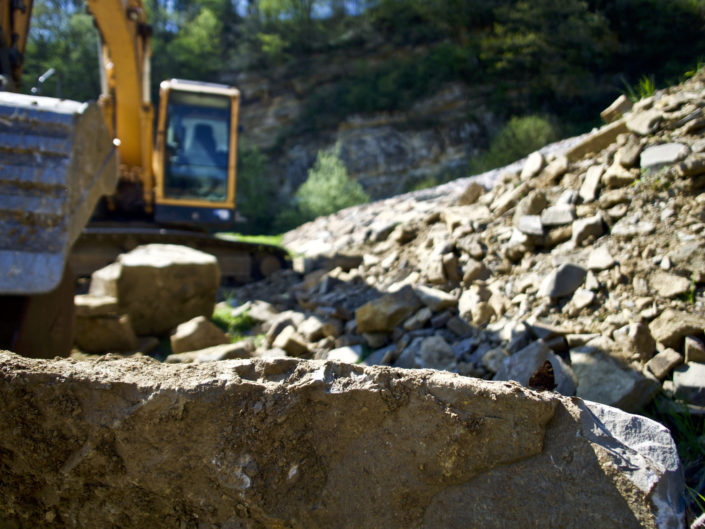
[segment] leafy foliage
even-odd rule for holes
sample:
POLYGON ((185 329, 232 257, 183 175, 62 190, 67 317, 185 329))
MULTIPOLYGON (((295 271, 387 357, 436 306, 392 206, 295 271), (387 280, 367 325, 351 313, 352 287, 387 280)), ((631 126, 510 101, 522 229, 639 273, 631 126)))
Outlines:
POLYGON ((247 219, 244 225, 239 228, 246 233, 260 233, 269 231, 272 223, 274 209, 276 202, 276 191, 271 180, 268 176, 267 169, 267 157, 256 147, 249 148, 241 145, 239 149, 238 158, 237 183, 237 211, 247 219))
POLYGON ((32 29, 25 54, 29 59, 25 61, 22 83, 22 91, 27 93, 37 85, 37 79, 50 68, 55 68, 56 72, 42 87, 42 95, 57 97, 65 97, 83 101, 96 98, 100 90, 98 71, 97 45, 98 39, 91 16, 80 11, 74 3, 61 0, 46 0, 35 3, 32 15, 32 29))
POLYGON ((368 201, 369 197, 358 182, 350 179, 344 164, 339 157, 339 147, 329 151, 320 151, 313 168, 309 170, 307 179, 295 193, 291 206, 280 214, 276 224, 279 229, 285 230, 320 216, 331 214, 341 209, 368 201))
POLYGON ((476 174, 511 163, 556 140, 560 137, 555 127, 548 118, 533 115, 521 117, 512 117, 496 136, 492 139, 488 151, 482 156, 471 164, 471 173, 476 174))

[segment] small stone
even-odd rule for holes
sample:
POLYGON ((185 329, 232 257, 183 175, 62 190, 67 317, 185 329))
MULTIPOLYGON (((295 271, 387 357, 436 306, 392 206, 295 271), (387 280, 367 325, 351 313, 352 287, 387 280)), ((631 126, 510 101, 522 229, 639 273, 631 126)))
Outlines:
POLYGON ((639 141, 635 137, 630 135, 630 138, 626 145, 625 145, 619 149, 615 156, 616 161, 622 166, 626 168, 631 168, 635 167, 639 159, 642 147, 639 141))
POLYGON ((705 363, 705 342, 689 335, 685 340, 684 348, 685 352, 685 359, 686 363, 695 362, 705 363))
POLYGON ((311 316, 298 326, 297 330, 301 334, 309 341, 314 342, 319 340, 324 337, 324 324, 317 316, 311 316))
POLYGON ((475 203, 486 191, 484 187, 477 182, 474 181, 469 183, 458 200, 458 205, 471 205, 475 203))
POLYGON ((650 275, 649 280, 649 286, 662 297, 675 297, 688 292, 691 286, 690 280, 677 275, 658 270, 650 275))
POLYGON ((654 320, 650 323, 649 328, 651 333, 655 340, 666 346, 679 350, 683 343, 684 338, 688 336, 700 336, 705 328, 705 317, 699 316, 685 312, 669 308, 664 311, 654 320))
POLYGON ((440 336, 431 336, 422 340, 418 349, 417 362, 422 368, 428 368, 441 370, 454 371, 456 368, 456 357, 454 352, 445 340, 440 336))
POLYGON ((524 165, 521 173, 520 178, 523 181, 529 180, 539 174, 545 163, 544 156, 539 152, 537 151, 529 155, 524 165))
POLYGON ((696 283, 700 283, 705 282, 705 242, 700 241, 683 244, 669 254, 671 261, 679 267, 689 272, 691 276, 696 283))
POLYGON ((598 214, 597 215, 576 220, 572 225, 572 233, 571 240, 574 246, 577 247, 588 241, 593 240, 599 237, 603 234, 604 230, 602 215, 598 214))
POLYGON ((309 354, 308 346, 304 338, 296 332, 296 330, 293 326, 289 325, 282 330, 277 336, 273 343, 273 347, 283 349, 288 355, 296 357, 303 357, 309 354))
POLYGON ((668 165, 672 165, 686 158, 690 152, 689 146, 679 143, 665 143, 667 144, 656 145, 646 148, 641 152, 640 161, 640 166, 642 170, 656 171, 661 167, 668 165))
POLYGON ((631 358, 642 360, 647 360, 652 357, 656 349, 656 343, 649 330, 648 326, 642 323, 631 323, 614 331, 613 336, 614 340, 628 355, 631 358))
POLYGON ((442 261, 444 274, 446 278, 450 281, 455 283, 459 282, 461 278, 460 273, 459 262, 457 256, 453 253, 447 253, 442 256, 442 261))
POLYGON ((429 287, 422 285, 418 285, 414 287, 414 292, 418 298, 423 304, 434 312, 437 312, 449 308, 453 308, 457 307, 458 302, 455 296, 442 290, 429 287))
POLYGON ((507 191, 492 202, 490 209, 497 215, 502 215, 523 197, 526 195, 529 190, 528 184, 525 182, 516 187, 507 191))
POLYGON ((520 218, 525 215, 539 215, 544 208, 548 206, 548 201, 542 190, 531 190, 528 194, 519 201, 515 209, 513 217, 513 222, 514 226, 518 227, 520 218))
POLYGON ((463 266, 463 282, 468 285, 477 280, 487 280, 490 276, 490 270, 480 261, 470 258, 463 266))
POLYGON ((471 315, 473 324, 480 326, 487 324, 495 315, 494 311, 489 303, 482 301, 473 307, 471 311, 471 315))
POLYGON ((587 135, 578 143, 569 149, 565 154, 569 161, 573 162, 581 159, 589 153, 596 153, 606 148, 616 140, 619 135, 628 131, 624 118, 602 127, 598 130, 587 135))
POLYGON ((584 283, 586 271, 583 267, 573 264, 563 264, 553 272, 547 275, 542 282, 537 296, 544 297, 557 298, 566 296, 571 294, 584 283))
POLYGON ((199 316, 177 326, 170 337, 171 348, 174 353, 180 353, 200 350, 212 346, 226 344, 230 341, 227 335, 217 326, 209 320, 202 316, 199 316))
POLYGON ((632 132, 640 136, 647 136, 652 134, 658 130, 661 121, 663 117, 662 113, 654 110, 646 110, 648 111, 636 112, 634 113, 627 119, 626 124, 627 128, 632 132))
POLYGON ((596 297, 593 291, 585 289, 580 289, 575 291, 571 299, 570 304, 578 311, 591 305, 594 301, 596 297))
POLYGON ((473 328, 466 320, 458 316, 452 316, 445 325, 449 330, 459 337, 463 338, 472 334, 473 328))
POLYGON ((543 210, 540 217, 542 225, 549 226, 559 226, 569 224, 575 219, 575 208, 573 205, 565 204, 552 206, 543 210))
POLYGON ((543 226, 541 216, 537 215, 524 215, 519 218, 517 229, 525 234, 535 236, 543 236, 543 226))
POLYGON ((610 123, 617 120, 624 114, 628 112, 633 107, 633 103, 629 98, 622 94, 608 107, 599 114, 606 123, 610 123))
POLYGON ((483 285, 477 284, 463 291, 458 301, 458 310, 461 316, 465 317, 469 317, 473 308, 479 303, 488 301, 492 294, 490 290, 483 285))
POLYGON ((495 348, 488 351, 483 355, 481 360, 482 364, 489 372, 494 373, 500 370, 501 366, 504 361, 509 355, 506 349, 502 348, 495 348))
POLYGON ((542 181, 551 184, 556 182, 567 172, 569 164, 567 157, 560 155, 545 167, 541 174, 542 181))
POLYGON ((616 262, 610 253, 608 248, 605 246, 601 246, 592 250, 588 256, 587 267, 589 270, 602 271, 611 268, 616 262))
POLYGON ((552 248, 562 243, 571 239, 572 235, 572 225, 566 225, 562 226, 556 227, 548 231, 548 232, 544 238, 543 246, 547 248, 552 248))
POLYGON ((427 307, 423 307, 404 322, 403 327, 405 330, 410 331, 416 330, 422 328, 432 318, 432 314, 431 310, 427 307))
POLYGON ((657 380, 645 376, 639 372, 621 367, 616 361, 593 347, 587 346, 571 349, 570 354, 571 365, 578 380, 577 396, 583 399, 602 403, 628 411, 634 412, 640 409, 650 401, 660 386, 657 380))
POLYGON ((701 406, 705 405, 705 363, 692 362, 680 366, 675 369, 673 375, 673 381, 675 389, 675 397, 682 399, 692 404, 701 406))
POLYGON ((363 333, 362 336, 366 343, 370 349, 378 349, 385 346, 389 343, 390 333, 380 332, 374 333, 363 333))
POLYGON ((635 179, 636 176, 616 162, 606 170, 602 177, 602 183, 609 188, 617 188, 626 186, 632 183, 635 179))
POLYGON ((346 346, 333 349, 327 353, 326 360, 339 362, 343 363, 354 364, 358 363, 361 359, 363 350, 361 345, 355 345, 351 346, 346 346))
POLYGON ((362 333, 367 332, 389 332, 423 305, 409 285, 396 292, 382 296, 365 304, 356 310, 355 315, 358 331, 362 333))
POLYGON ((580 198, 586 203, 594 201, 597 196, 602 176, 605 169, 603 165, 598 165, 594 166, 591 166, 587 171, 584 179, 579 191, 580 198))
POLYGON ((173 354, 166 357, 165 363, 178 363, 182 364, 189 363, 201 363, 235 359, 246 359, 252 357, 255 349, 254 344, 248 340, 243 340, 236 343, 217 345, 199 350, 173 354))
POLYGON ((619 188, 601 193, 599 200, 599 205, 601 209, 608 209, 618 204, 626 203, 630 200, 629 189, 623 188, 619 188))
POLYGON ((647 362, 645 367, 658 379, 662 381, 669 375, 672 370, 683 362, 683 357, 677 352, 672 349, 668 348, 657 354, 647 362))

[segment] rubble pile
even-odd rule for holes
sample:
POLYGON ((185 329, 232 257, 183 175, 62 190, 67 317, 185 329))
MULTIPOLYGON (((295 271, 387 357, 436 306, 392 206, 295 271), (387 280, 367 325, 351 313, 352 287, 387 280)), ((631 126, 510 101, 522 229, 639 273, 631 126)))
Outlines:
POLYGON ((475 178, 348 209, 313 221, 285 235, 285 243, 295 256, 295 270, 231 292, 234 298, 260 326, 254 331, 265 336, 252 351, 253 356, 290 356, 339 360, 411 368, 435 368, 495 380, 513 379, 525 383, 547 359, 551 362, 559 392, 631 410, 641 409, 660 388, 699 407, 705 406, 705 297, 705 138, 705 86, 702 72, 680 86, 662 91, 631 106, 621 99, 604 115, 614 121, 558 152, 533 154, 488 189, 475 178))

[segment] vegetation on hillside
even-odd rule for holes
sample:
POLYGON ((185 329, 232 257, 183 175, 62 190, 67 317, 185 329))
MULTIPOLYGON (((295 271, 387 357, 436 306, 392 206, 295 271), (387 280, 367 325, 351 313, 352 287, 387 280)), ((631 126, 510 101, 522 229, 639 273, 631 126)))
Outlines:
MULTIPOLYGON (((304 113, 293 127, 282 131, 277 147, 302 134, 325 136, 350 114, 404 110, 449 82, 467 83, 486 95, 484 103, 505 126, 495 138, 487 138, 487 152, 469 165, 468 174, 513 161, 548 141, 585 131, 598 124, 598 113, 622 91, 635 98, 674 81, 705 57, 705 0, 436 0, 144 0, 153 29, 152 91, 155 97, 161 79, 176 77, 218 82, 233 77, 233 72, 267 70, 267 76, 298 74, 310 67, 311 54, 351 58, 349 73, 322 86, 308 87, 304 113)), ((81 0, 35 0, 22 90, 29 91, 41 74, 52 66, 57 72, 45 85, 43 94, 85 100, 98 96, 97 34, 81 0)), ((304 184, 292 203, 282 203, 268 170, 280 152, 261 152, 245 146, 239 152, 238 209, 249 220, 242 230, 249 233, 267 231, 309 218, 320 207, 309 208, 318 198, 306 198, 314 186, 304 184)))

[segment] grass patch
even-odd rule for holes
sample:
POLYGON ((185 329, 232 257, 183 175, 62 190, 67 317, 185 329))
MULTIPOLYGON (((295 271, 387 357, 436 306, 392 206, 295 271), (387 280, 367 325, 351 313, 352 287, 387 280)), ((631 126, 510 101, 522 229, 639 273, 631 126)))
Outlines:
POLYGON ((262 244, 280 247, 286 250, 286 249, 283 245, 283 234, 271 235, 250 235, 233 232, 223 233, 218 234, 219 237, 240 242, 252 244, 262 244))
POLYGON ((247 336, 256 325, 255 320, 249 315, 247 310, 234 313, 233 309, 228 305, 217 306, 210 320, 230 336, 231 342, 235 342, 240 340, 247 336))

